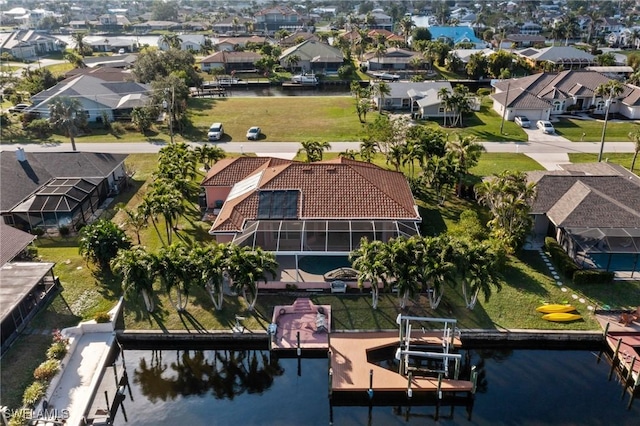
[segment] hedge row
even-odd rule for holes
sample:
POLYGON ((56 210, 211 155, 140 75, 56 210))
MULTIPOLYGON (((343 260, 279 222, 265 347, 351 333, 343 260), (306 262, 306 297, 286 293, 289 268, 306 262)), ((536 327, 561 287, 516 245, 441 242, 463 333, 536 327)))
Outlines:
POLYGON ((587 284, 609 284, 613 283, 614 278, 615 274, 612 272, 593 270, 579 270, 574 273, 573 278, 573 282, 578 285, 587 284))
POLYGON ((569 255, 565 251, 553 237, 545 237, 545 249, 549 254, 555 266, 558 270, 565 278, 572 279, 575 272, 580 269, 569 255))

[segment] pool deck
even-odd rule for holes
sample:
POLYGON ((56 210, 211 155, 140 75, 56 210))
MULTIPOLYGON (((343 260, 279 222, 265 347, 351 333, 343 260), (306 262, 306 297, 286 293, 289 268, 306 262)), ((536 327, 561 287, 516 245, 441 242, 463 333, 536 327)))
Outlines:
MULTIPOLYGON (((367 351, 386 346, 398 344, 399 340, 398 332, 348 332, 344 333, 331 334, 331 358, 332 380, 331 388, 333 392, 366 392, 370 387, 370 376, 373 371, 372 385, 375 391, 390 392, 402 392, 408 390, 409 378, 398 373, 369 362, 367 358, 367 351)), ((412 377, 410 383, 413 392, 435 392, 438 388, 438 379, 427 377, 412 377)), ((463 380, 443 379, 441 383, 441 391, 446 392, 471 392, 473 388, 473 382, 463 380)), ((414 333, 412 335, 412 340, 418 343, 441 344, 441 332, 414 333)), ((460 341, 456 338, 453 346, 460 346, 460 341)))

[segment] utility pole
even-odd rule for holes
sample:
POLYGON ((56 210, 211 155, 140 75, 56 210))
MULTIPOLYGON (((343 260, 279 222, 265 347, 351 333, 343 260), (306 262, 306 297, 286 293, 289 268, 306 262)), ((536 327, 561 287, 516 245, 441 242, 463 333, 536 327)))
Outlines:
MULTIPOLYGON (((172 86, 171 91, 171 99, 170 103, 165 99, 163 102, 163 108, 169 111, 169 115, 170 141, 172 145, 174 143, 173 122, 173 114, 175 98, 175 86, 172 86)), ((168 89, 165 89, 165 95, 168 95, 168 89)))
POLYGON ((510 85, 510 81, 508 81, 507 88, 506 92, 505 103, 502 113, 502 117, 500 129, 500 134, 502 135, 503 134, 503 130, 506 114, 506 113, 508 106, 509 97, 510 85))
POLYGON ((598 158, 598 162, 602 161, 604 147, 605 137, 606 130, 609 112, 612 100, 612 94, 611 92, 609 98, 605 103, 605 115, 602 132, 601 137, 599 153, 598 158))

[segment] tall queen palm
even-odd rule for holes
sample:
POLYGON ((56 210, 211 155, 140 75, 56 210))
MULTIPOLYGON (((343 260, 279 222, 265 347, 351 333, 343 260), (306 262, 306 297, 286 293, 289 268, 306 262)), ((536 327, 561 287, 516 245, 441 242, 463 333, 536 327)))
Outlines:
POLYGON ((78 132, 78 124, 81 119, 80 114, 83 108, 81 103, 77 98, 65 97, 60 96, 54 99, 49 105, 49 122, 55 127, 64 131, 65 135, 69 137, 72 146, 72 150, 76 151, 75 137, 78 132))

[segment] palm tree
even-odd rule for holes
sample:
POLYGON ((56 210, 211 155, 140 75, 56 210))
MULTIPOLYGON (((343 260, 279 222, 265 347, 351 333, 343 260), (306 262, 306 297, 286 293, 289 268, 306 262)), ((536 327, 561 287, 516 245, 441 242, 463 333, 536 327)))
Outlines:
POLYGON ((475 307, 478 296, 482 291, 487 301, 490 296, 492 291, 492 287, 496 287, 498 291, 501 289, 498 270, 499 266, 499 255, 495 253, 493 248, 488 242, 471 242, 463 239, 459 239, 452 244, 453 250, 453 261, 456 267, 462 290, 465 301, 466 307, 471 310, 475 307))
POLYGON ((330 149, 331 145, 326 141, 304 141, 301 142, 302 148, 298 152, 298 154, 306 154, 306 162, 322 161, 324 151, 330 149))
POLYGON ((386 278, 387 270, 385 263, 385 243, 376 240, 369 242, 366 237, 362 237, 359 247, 350 253, 349 258, 354 269, 358 270, 358 286, 363 289, 365 282, 369 282, 371 287, 372 303, 373 310, 377 308, 379 297, 379 285, 382 284, 383 288, 387 288, 389 283, 386 278))
POLYGON ((161 36, 161 44, 166 44, 169 49, 173 48, 176 49, 180 49, 180 46, 182 42, 182 39, 176 34, 166 33, 161 36))
POLYGON ((382 107, 385 101, 385 97, 391 95, 391 88, 388 83, 382 81, 373 86, 374 95, 379 98, 378 107, 378 112, 382 112, 382 107))
POLYGON ((470 169, 477 164, 482 152, 486 151, 483 145, 476 142, 476 138, 473 136, 463 136, 459 133, 455 135, 457 140, 447 142, 447 148, 452 154, 456 161, 456 166, 458 173, 458 186, 457 195, 461 197, 463 179, 470 169))
POLYGON ((122 206, 117 209, 125 215, 125 219, 123 223, 125 226, 133 228, 137 238, 137 244, 141 246, 141 241, 140 234, 141 230, 147 226, 147 218, 145 213, 143 209, 141 209, 139 205, 138 208, 134 210, 130 210, 123 206, 122 206))
POLYGON ((190 255, 192 263, 196 266, 201 278, 200 282, 209 294, 216 310, 221 310, 224 300, 224 283, 228 264, 227 259, 231 256, 231 251, 228 244, 220 244, 212 243, 204 247, 196 247, 191 250, 190 255))
POLYGON ((199 162, 203 164, 205 171, 207 171, 210 169, 211 165, 216 163, 220 160, 226 157, 226 152, 221 148, 217 146, 213 146, 206 144, 195 148, 194 151, 195 156, 199 162))
POLYGON ((300 62, 301 58, 299 55, 295 54, 291 54, 285 58, 285 63, 286 65, 290 70, 292 73, 298 64, 300 62))
POLYGON ((640 151, 640 128, 636 128, 633 132, 629 132, 628 136, 634 143, 634 153, 630 169, 633 173, 636 161, 636 160, 640 151))
POLYGON ((379 146, 377 142, 371 139, 366 139, 361 142, 360 147, 360 155, 363 160, 369 163, 371 163, 374 156, 379 150, 379 146))
POLYGON ((62 129, 69 138, 72 146, 72 150, 76 151, 75 137, 78 131, 78 125, 81 118, 80 114, 83 109, 80 102, 77 98, 65 97, 61 96, 55 98, 52 103, 49 104, 49 120, 52 126, 62 129))
POLYGON ((84 40, 87 34, 86 32, 76 32, 71 35, 71 39, 75 42, 75 50, 84 58, 85 45, 84 40))
POLYGON ((271 275, 273 279, 277 274, 278 264, 273 253, 267 252, 258 247, 254 249, 250 247, 240 247, 232 244, 231 249, 231 253, 228 259, 229 274, 236 290, 242 290, 243 296, 249 305, 248 310, 253 311, 257 300, 258 292, 258 281, 268 282, 267 275, 271 275))
POLYGON ((416 278, 421 283, 426 286, 427 294, 431 309, 437 309, 442 299, 444 292, 444 284, 454 282, 454 266, 449 257, 450 252, 448 239, 443 237, 428 237, 424 238, 416 239, 416 245, 419 255, 418 272, 416 278))
POLYGON ((610 108, 613 98, 617 98, 624 91, 624 87, 618 80, 610 80, 608 83, 599 85, 594 93, 596 96, 607 97, 605 104, 605 115, 601 137, 600 149, 599 151, 598 162, 602 161, 605 137, 610 108))
POLYGON ((155 308, 155 303, 153 297, 153 287, 156 277, 157 258, 153 254, 146 252, 144 248, 139 246, 128 250, 120 250, 116 256, 111 262, 112 270, 117 274, 121 275, 123 293, 127 296, 134 296, 141 295, 145 304, 146 308, 149 313, 153 312, 155 308))
POLYGON ((178 312, 184 312, 187 306, 190 287, 200 279, 198 268, 193 264, 187 246, 180 244, 174 244, 167 247, 162 247, 159 251, 157 265, 157 272, 171 302, 178 312))
POLYGON ((177 225, 177 220, 185 211, 185 207, 183 203, 183 194, 174 186, 176 181, 172 181, 167 179, 159 179, 154 182, 152 189, 146 194, 145 199, 149 205, 144 208, 145 213, 155 218, 162 216, 165 222, 165 229, 167 237, 167 244, 172 245, 172 237, 177 225))
POLYGON ((386 154, 386 162, 387 164, 391 163, 396 171, 400 171, 400 165, 404 163, 404 159, 406 154, 406 149, 405 145, 398 144, 391 147, 386 154))
POLYGON ((400 308, 404 309, 409 298, 418 293, 419 289, 419 284, 415 278, 417 274, 421 259, 419 251, 416 248, 416 242, 418 237, 413 237, 408 239, 404 237, 400 237, 390 240, 386 247, 384 256, 385 262, 385 267, 388 272, 389 278, 394 280, 400 300, 400 308))
POLYGON ((443 106, 443 127, 446 127, 447 119, 447 111, 449 107, 450 94, 449 90, 445 87, 441 87, 438 91, 437 95, 438 99, 440 99, 443 106))
POLYGON ((405 45, 408 45, 408 39, 410 35, 412 30, 415 25, 412 19, 408 16, 406 16, 400 21, 399 25, 404 38, 405 45))

